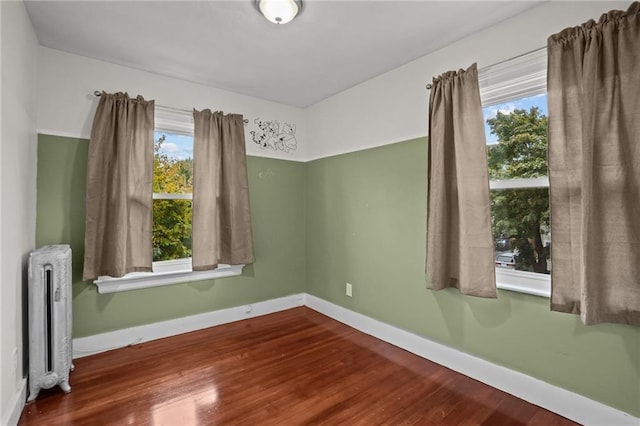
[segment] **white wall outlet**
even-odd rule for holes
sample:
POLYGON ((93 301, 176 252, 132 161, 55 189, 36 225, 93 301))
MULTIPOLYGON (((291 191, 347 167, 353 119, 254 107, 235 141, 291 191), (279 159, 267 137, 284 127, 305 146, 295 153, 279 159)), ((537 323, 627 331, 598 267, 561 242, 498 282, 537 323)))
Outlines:
POLYGON ((352 284, 348 283, 346 283, 346 295, 350 297, 352 297, 352 284))

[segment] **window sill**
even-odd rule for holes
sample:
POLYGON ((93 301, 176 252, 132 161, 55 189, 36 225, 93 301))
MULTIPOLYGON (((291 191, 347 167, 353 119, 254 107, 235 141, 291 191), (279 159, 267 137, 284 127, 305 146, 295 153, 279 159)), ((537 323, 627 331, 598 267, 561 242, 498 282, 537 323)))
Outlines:
POLYGON ((172 261, 154 262, 153 266, 154 272, 139 272, 131 273, 119 278, 114 278, 107 276, 101 276, 93 282, 98 288, 98 293, 102 294, 141 289, 156 287, 188 282, 228 277, 241 275, 244 264, 236 265, 220 265, 216 270, 202 271, 191 271, 191 258, 172 261))
POLYGON ((550 298, 551 294, 551 286, 550 275, 522 271, 518 271, 500 268, 496 268, 496 280, 497 288, 500 289, 518 292, 543 297, 550 298))

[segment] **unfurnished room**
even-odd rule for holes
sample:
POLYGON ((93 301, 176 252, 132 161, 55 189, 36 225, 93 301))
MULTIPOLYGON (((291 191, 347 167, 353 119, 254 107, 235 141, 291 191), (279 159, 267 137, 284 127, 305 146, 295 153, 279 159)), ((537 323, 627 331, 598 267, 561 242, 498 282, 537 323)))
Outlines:
POLYGON ((223 1, 0 0, 0 425, 596 425, 640 425, 640 1, 231 0, 223 1))

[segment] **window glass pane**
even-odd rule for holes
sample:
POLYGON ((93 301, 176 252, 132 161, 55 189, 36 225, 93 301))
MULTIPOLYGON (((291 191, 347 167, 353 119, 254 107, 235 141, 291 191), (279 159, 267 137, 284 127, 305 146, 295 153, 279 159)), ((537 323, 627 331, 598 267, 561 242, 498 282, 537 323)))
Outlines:
POLYGON ((155 132, 154 157, 154 172, 153 193, 192 193, 192 187, 193 163, 192 157, 193 151, 193 140, 192 136, 188 136, 168 133, 164 132, 155 132))
POLYGON ((170 260, 191 257, 192 251, 191 252, 192 243, 191 239, 192 233, 192 200, 167 200, 157 199, 153 201, 153 227, 152 231, 153 239, 153 261, 170 260))
MULTIPOLYGON (((491 180, 529 179, 547 177, 547 114, 546 95, 538 95, 484 108, 484 112, 489 174, 491 180)), ((549 273, 551 266, 550 256, 551 238, 549 227, 549 201, 548 188, 524 188, 491 190, 492 228, 496 253, 496 267, 540 273, 549 273)))
POLYGON ((496 267, 542 273, 549 273, 551 266, 550 258, 551 240, 549 221, 549 203, 548 188, 523 188, 519 189, 491 190, 491 201, 492 229, 496 254, 496 267))
MULTIPOLYGON (((192 154, 193 150, 193 137, 165 132, 155 132, 153 192, 157 194, 192 194, 193 168, 192 154)), ((171 260, 191 257, 192 213, 192 200, 166 199, 153 199, 153 261, 171 260)))
POLYGON ((484 108, 485 132, 487 143, 489 174, 490 180, 499 180, 523 178, 534 178, 547 176, 547 111, 546 94, 544 94, 484 108))

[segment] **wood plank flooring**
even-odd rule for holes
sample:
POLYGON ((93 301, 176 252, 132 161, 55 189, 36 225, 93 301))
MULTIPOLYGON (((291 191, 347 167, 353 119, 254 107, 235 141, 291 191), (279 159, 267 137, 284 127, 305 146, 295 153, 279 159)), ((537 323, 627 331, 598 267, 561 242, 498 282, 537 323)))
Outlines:
POLYGON ((57 388, 41 392, 37 400, 24 408, 19 425, 298 425, 306 424, 345 425, 567 425, 576 423, 355 330, 305 307, 286 311, 172 337, 75 360, 75 371, 71 373, 72 392, 66 395, 57 388))

